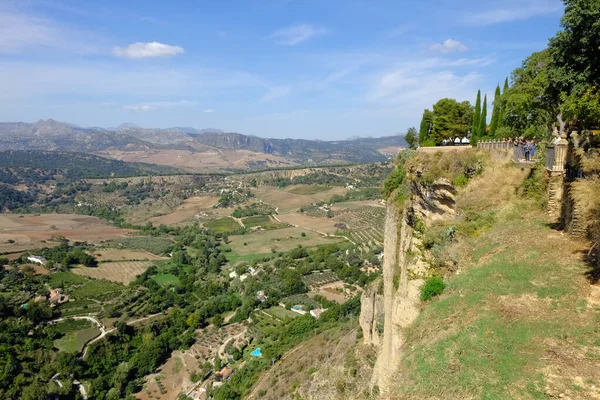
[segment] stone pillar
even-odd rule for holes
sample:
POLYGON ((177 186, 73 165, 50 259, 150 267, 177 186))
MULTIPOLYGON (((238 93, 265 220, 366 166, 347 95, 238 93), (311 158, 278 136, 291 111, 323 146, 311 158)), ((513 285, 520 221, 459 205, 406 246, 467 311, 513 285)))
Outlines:
POLYGON ((568 142, 566 139, 566 133, 563 132, 560 139, 556 141, 555 146, 554 162, 552 170, 558 172, 563 172, 564 174, 567 155, 568 146, 568 142))
POLYGON ((547 176, 548 180, 547 191, 548 198, 547 211, 550 216, 558 220, 560 218, 563 200, 564 190, 564 171, 553 171, 547 170, 547 176))

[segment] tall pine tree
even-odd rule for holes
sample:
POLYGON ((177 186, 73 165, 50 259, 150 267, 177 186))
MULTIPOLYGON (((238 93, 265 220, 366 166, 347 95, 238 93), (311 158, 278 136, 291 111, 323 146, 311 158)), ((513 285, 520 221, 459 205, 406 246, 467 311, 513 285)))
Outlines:
POLYGON ((478 138, 482 138, 486 136, 487 118, 487 95, 485 95, 484 98, 483 106, 482 106, 480 123, 479 132, 478 138))
POLYGON ((503 89, 503 93, 507 91, 509 89, 509 85, 508 76, 505 80, 504 86, 503 89))
POLYGON ((490 137, 495 138, 495 134, 498 127, 500 117, 501 109, 501 104, 500 99, 501 97, 500 86, 498 85, 495 92, 493 107, 492 116, 490 126, 490 137))
POLYGON ((480 90, 478 90, 473 119, 471 130, 471 144, 476 145, 479 134, 480 125, 481 109, 481 101, 480 90))

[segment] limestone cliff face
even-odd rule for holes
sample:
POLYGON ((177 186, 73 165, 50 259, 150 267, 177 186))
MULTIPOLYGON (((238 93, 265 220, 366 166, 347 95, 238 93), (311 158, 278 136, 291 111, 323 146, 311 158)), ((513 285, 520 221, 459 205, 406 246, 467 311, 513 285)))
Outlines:
POLYGON ((420 249, 420 240, 415 233, 415 227, 422 223, 426 226, 437 220, 455 217, 455 189, 448 181, 438 180, 433 185, 426 187, 416 182, 411 183, 411 196, 404 202, 403 209, 393 198, 388 201, 385 225, 383 274, 384 286, 384 331, 371 381, 372 385, 377 385, 382 395, 390 392, 400 365, 401 351, 405 339, 404 330, 418 317, 420 298, 420 287, 428 273, 429 266, 424 260, 425 256, 420 249))
POLYGON ((378 321, 383 315, 383 295, 377 293, 381 282, 378 280, 364 290, 361 296, 361 304, 360 323, 363 333, 363 344, 379 346, 381 343, 381 339, 377 325, 378 321))

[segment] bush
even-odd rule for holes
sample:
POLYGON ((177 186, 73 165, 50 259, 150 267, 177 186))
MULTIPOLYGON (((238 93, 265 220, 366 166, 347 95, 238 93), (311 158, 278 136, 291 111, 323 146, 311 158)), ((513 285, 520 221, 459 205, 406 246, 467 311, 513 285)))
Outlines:
POLYGON ((438 276, 435 276, 428 278, 421 288, 421 301, 427 301, 431 299, 436 296, 440 295, 444 290, 446 286, 442 278, 438 276))

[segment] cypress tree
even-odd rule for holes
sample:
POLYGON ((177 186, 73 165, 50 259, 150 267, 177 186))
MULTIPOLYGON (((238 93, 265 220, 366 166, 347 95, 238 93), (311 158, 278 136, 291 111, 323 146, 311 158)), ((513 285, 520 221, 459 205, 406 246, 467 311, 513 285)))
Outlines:
POLYGON ((507 92, 509 88, 509 82, 507 77, 504 84, 504 86, 500 102, 500 112, 498 122, 498 127, 500 127, 505 126, 505 122, 507 114, 506 99, 507 92))
POLYGON ((500 98, 501 97, 500 86, 498 85, 495 92, 493 107, 492 116, 490 126, 490 136, 495 139, 495 134, 498 127, 498 121, 499 123, 501 109, 500 98))
POLYGON ((481 138, 486 136, 487 119, 487 95, 485 95, 484 98, 483 106, 482 106, 480 123, 479 134, 478 138, 481 138))
POLYGON ((478 90, 473 119, 471 130, 471 141, 473 145, 476 145, 479 135, 481 111, 481 103, 480 90, 478 90))
POLYGON ((421 121, 419 133, 419 144, 422 145, 427 141, 428 137, 428 131, 429 127, 432 122, 432 113, 429 109, 425 109, 423 113, 422 121, 421 121))

